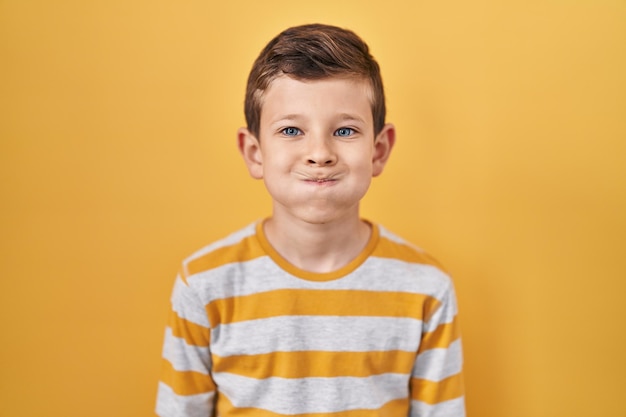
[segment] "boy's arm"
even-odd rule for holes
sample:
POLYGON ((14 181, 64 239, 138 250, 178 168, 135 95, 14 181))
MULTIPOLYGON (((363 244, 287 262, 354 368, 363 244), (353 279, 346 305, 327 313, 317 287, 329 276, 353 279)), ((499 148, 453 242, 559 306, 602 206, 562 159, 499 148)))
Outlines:
POLYGON ((162 368, 157 397, 156 413, 162 417, 213 416, 214 400, 216 387, 210 375, 211 366, 210 347, 210 327, 203 303, 183 279, 179 276, 176 280, 171 300, 172 307, 168 324, 166 329, 163 349, 162 368))
POLYGON ((431 316, 424 319, 424 331, 410 381, 411 405, 410 417, 465 417, 464 392, 462 373, 462 349, 457 317, 457 305, 453 286, 450 284, 440 300, 440 304, 431 316))

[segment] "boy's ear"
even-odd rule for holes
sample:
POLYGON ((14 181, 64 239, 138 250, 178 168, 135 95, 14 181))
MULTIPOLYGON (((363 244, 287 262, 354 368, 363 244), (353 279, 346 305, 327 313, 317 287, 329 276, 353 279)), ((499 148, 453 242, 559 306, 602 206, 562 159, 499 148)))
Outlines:
POLYGON ((237 134, 238 148, 242 156, 250 174, 255 179, 263 179, 263 167, 261 150, 259 141, 247 128, 243 128, 238 129, 237 134))
POLYGON ((376 138, 374 144, 374 153, 372 162, 373 164, 373 176, 376 177, 382 173, 395 142, 396 134, 394 125, 390 124, 386 124, 376 138))

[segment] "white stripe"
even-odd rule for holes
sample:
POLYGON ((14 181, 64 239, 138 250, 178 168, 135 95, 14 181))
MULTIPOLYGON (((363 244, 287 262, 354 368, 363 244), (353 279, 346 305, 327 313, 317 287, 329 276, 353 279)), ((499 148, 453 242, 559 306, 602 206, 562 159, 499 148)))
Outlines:
POLYGON ((179 277, 177 277, 171 298, 172 309, 178 316, 190 322, 204 327, 209 328, 210 324, 204 308, 204 304, 199 298, 192 288, 191 288, 179 277))
POLYGON ((378 291, 397 291, 429 295, 439 299, 441 293, 445 292, 446 288, 450 286, 451 280, 445 273, 436 267, 431 265, 413 263, 396 259, 377 257, 370 257, 364 265, 368 267, 367 273, 369 281, 366 286, 378 291))
POLYGON ((413 377, 426 379, 431 381, 438 382, 446 378, 461 372, 462 368, 462 353, 461 340, 459 339, 450 344, 448 348, 438 348, 425 351, 418 355, 413 372, 413 377))
POLYGON ((450 278, 439 269, 431 265, 417 264, 394 259, 370 257, 363 265, 342 279, 320 282, 306 280, 295 277, 283 270, 268 257, 264 256, 245 262, 228 264, 206 271, 195 274, 187 279, 188 284, 195 289, 203 303, 207 304, 218 299, 249 295, 267 291, 283 289, 352 290, 362 290, 388 292, 405 292, 415 294, 422 294, 440 298, 450 285, 450 278))
POLYGON ((405 318, 370 317, 281 316, 264 319, 252 320, 217 326, 212 332, 212 350, 216 355, 225 356, 241 354, 259 354, 277 351, 308 351, 312 350, 329 351, 356 351, 360 352, 398 350, 416 352, 419 346, 421 334, 421 321, 405 318))
POLYGON ((158 393, 156 407, 156 412, 158 416, 165 417, 204 417, 211 416, 213 407, 214 392, 185 396, 176 395, 171 388, 160 381, 158 388, 158 393))
POLYGON ((459 398, 432 405, 427 404, 416 400, 412 400, 411 403, 410 417, 465 417, 464 397, 459 398))
POLYGON ((397 399, 408 397, 408 380, 407 375, 397 374, 385 374, 363 378, 346 377, 324 378, 303 378, 299 379, 269 378, 260 380, 227 373, 215 373, 214 379, 220 388, 220 394, 226 395, 235 407, 255 407, 282 414, 321 413, 329 413, 349 410, 364 409, 378 409, 388 402, 397 399))
POLYGON ((167 359, 177 371, 196 371, 204 374, 208 374, 211 367, 210 351, 208 347, 200 347, 187 344, 185 340, 177 337, 173 335, 171 328, 166 328, 163 349, 163 358, 167 359))
POLYGON ((445 293, 441 297, 442 306, 433 314, 429 321, 425 323, 424 332, 428 332, 436 330, 436 328, 442 324, 452 323, 454 320, 458 312, 458 308, 455 294, 452 285, 450 285, 445 293))
POLYGON ((379 233, 379 234, 381 238, 385 238, 394 242, 394 243, 405 244, 407 243, 404 239, 397 235, 389 231, 389 230, 382 226, 378 225, 379 233))
POLYGON ((256 230, 256 222, 246 226, 246 227, 231 234, 200 249, 195 252, 184 260, 184 266, 185 266, 192 261, 218 249, 225 247, 234 245, 240 242, 246 238, 255 234, 256 230))
POLYGON ((379 233, 380 237, 391 241, 395 243, 409 247, 419 253, 425 254, 425 251, 419 247, 390 231, 384 227, 379 225, 379 233))

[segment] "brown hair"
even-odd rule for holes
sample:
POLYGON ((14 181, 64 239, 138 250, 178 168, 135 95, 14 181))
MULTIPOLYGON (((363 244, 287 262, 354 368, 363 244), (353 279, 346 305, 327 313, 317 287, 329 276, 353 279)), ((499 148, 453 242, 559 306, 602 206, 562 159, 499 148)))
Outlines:
POLYGON ((284 74, 297 79, 315 80, 335 76, 354 76, 363 78, 370 83, 372 90, 372 110, 375 134, 378 134, 384 126, 386 109, 383 85, 378 64, 370 54, 367 44, 352 31, 333 26, 318 24, 310 24, 290 28, 279 34, 266 45, 254 63, 248 78, 245 101, 245 116, 249 131, 258 138, 259 136, 261 109, 263 102, 263 94, 273 80, 284 74))

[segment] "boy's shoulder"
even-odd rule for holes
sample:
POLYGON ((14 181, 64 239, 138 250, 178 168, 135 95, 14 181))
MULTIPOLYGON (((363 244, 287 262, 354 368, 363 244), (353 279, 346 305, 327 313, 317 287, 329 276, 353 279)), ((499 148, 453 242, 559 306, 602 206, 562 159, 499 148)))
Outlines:
POLYGON ((380 237, 378 245, 371 256, 377 256, 396 259, 408 262, 432 266, 445 271, 441 264, 432 256, 420 247, 380 225, 377 225, 380 237))
POLYGON ((243 259, 250 256, 251 249, 249 242, 257 233, 257 227, 259 222, 254 222, 224 237, 212 242, 197 250, 183 260, 182 264, 184 276, 189 276, 217 266, 243 259))
POLYGON ((431 295, 438 299, 440 299, 453 290, 453 281, 451 276, 441 263, 427 252, 413 243, 381 226, 378 226, 380 236, 378 244, 370 256, 376 270, 383 271, 389 285, 402 283, 401 288, 431 295))

